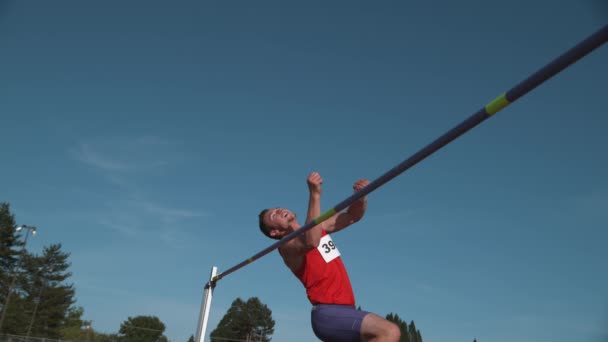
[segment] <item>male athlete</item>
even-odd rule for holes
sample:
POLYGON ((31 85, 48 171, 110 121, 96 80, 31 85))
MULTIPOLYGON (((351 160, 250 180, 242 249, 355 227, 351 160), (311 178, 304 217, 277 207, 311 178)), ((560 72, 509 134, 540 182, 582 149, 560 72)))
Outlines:
MULTIPOLYGON (((367 202, 367 196, 357 201, 344 211, 337 213, 308 231, 292 239, 279 247, 279 252, 285 263, 306 288, 307 295, 313 306, 311 316, 313 331, 318 338, 325 342, 367 341, 374 342, 398 342, 400 338, 400 330, 396 325, 375 314, 355 309, 354 295, 347 272, 341 258, 339 250, 329 234, 337 232, 360 220, 365 213, 367 202)), ((260 230, 268 237, 278 240, 301 227, 294 213, 284 208, 264 209, 259 215, 260 230)), ((309 200, 306 223, 321 215, 320 204, 322 178, 316 171, 308 175, 309 200)), ((369 184, 368 180, 361 179, 354 183, 353 188, 355 192, 360 190, 369 184)))

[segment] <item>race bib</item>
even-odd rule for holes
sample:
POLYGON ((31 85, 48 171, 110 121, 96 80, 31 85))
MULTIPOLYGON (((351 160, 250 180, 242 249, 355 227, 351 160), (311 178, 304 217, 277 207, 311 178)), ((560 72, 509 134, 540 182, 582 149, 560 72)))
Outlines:
POLYGON ((337 247, 334 243, 330 236, 331 235, 324 235, 321 239, 319 244, 317 248, 326 263, 328 263, 341 255, 337 247))

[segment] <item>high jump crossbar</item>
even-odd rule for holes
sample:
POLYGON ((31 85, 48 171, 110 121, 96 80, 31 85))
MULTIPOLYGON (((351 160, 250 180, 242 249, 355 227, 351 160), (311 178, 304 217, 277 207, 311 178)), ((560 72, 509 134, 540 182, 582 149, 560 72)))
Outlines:
POLYGON ((230 274, 262 257, 281 246, 290 240, 314 227, 391 180, 427 157, 460 136, 495 114, 578 60, 585 56, 608 41, 608 25, 605 26, 588 37, 546 65, 505 93, 499 96, 465 120, 402 162, 385 173, 362 189, 355 193, 321 215, 303 226, 299 229, 287 235, 280 240, 247 259, 213 277, 207 286, 214 286, 216 282, 230 274))

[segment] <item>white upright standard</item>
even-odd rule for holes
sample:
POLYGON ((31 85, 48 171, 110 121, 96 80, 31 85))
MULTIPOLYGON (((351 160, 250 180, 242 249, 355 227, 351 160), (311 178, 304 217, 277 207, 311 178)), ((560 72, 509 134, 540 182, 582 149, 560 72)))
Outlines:
POLYGON ((213 292, 213 288, 214 286, 212 282, 217 273, 217 267, 213 266, 211 272, 210 280, 205 286, 204 291, 204 295, 199 316, 198 326, 197 331, 196 338, 196 342, 204 342, 208 323, 209 315, 213 292))

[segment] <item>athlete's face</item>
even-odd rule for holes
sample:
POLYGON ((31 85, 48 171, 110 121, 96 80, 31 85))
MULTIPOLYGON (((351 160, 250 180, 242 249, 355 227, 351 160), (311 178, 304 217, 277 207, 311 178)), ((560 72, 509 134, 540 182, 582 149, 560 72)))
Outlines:
POLYGON ((269 234, 274 237, 281 237, 294 230, 293 229, 292 223, 294 223, 296 218, 295 214, 289 210, 284 208, 274 208, 267 211, 264 217, 264 223, 269 230, 269 234))

